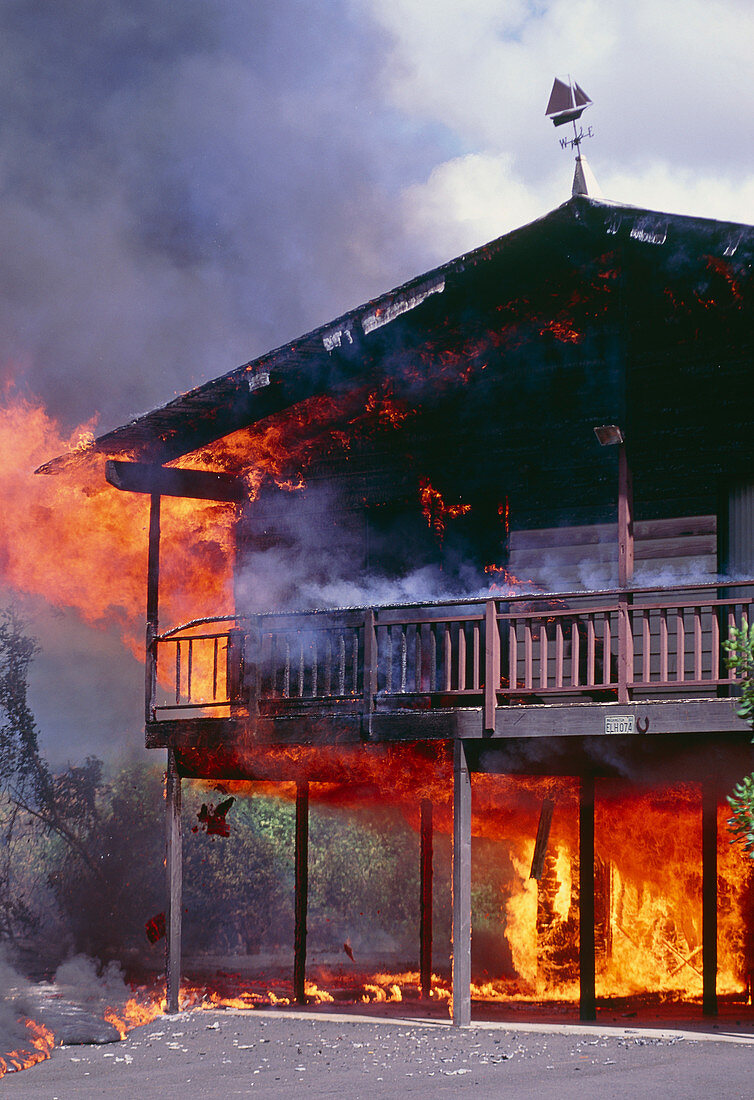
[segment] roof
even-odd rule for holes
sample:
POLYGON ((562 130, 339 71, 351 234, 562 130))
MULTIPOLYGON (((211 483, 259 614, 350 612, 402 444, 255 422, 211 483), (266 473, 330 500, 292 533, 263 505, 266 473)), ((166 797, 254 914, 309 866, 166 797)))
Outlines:
POLYGON ((548 250, 598 251, 620 244, 623 249, 657 247, 682 254, 693 238, 697 254, 700 249, 718 258, 733 256, 750 264, 754 258, 754 228, 750 226, 655 212, 598 200, 578 195, 538 220, 463 255, 352 310, 285 345, 244 364, 97 438, 91 446, 56 458, 42 466, 38 472, 57 473, 74 466, 93 453, 157 463, 170 462, 317 394, 337 393, 367 379, 385 344, 385 337, 400 318, 417 310, 416 321, 437 295, 474 277, 474 272, 506 255, 516 256, 534 249, 545 263, 548 250))

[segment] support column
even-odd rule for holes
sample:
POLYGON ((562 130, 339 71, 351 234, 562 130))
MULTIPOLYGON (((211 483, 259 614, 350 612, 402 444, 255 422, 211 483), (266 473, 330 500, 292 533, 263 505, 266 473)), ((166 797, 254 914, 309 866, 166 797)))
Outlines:
POLYGON ((145 720, 148 724, 153 718, 153 709, 156 687, 156 661, 155 638, 158 632, 159 597, 160 515, 161 499, 159 493, 151 494, 148 546, 146 626, 145 702, 145 720))
POLYGON ((703 1014, 717 1016, 717 993, 716 988, 717 966, 717 789, 714 782, 703 782, 702 791, 702 935, 703 957, 703 1014))
POLYGON ((306 1004, 305 984, 308 892, 308 840, 309 818, 309 782, 305 780, 297 781, 295 832, 295 921, 294 944, 294 973, 293 984, 296 1003, 306 1004))
POLYGON ((433 926, 433 804, 429 799, 422 799, 421 805, 420 848, 420 974, 421 994, 423 998, 429 998, 431 991, 432 968, 433 926))
POLYGON ((631 638, 630 610, 633 597, 626 590, 633 578, 634 564, 633 494, 632 477, 627 455, 626 442, 622 441, 619 445, 618 543, 618 583, 621 590, 618 601, 618 703, 628 703, 631 694, 629 685, 633 680, 633 644, 631 638))
POLYGON ((453 887, 452 942, 453 946, 452 970, 453 1025, 459 1027, 469 1026, 471 1018, 471 785, 465 749, 462 740, 456 739, 454 746, 454 795, 452 883, 453 887))
POLYGON ((168 899, 166 913, 166 991, 167 1013, 179 1012, 179 997, 181 974, 182 889, 182 836, 181 813, 181 778, 178 772, 174 750, 168 749, 167 756, 166 812, 166 870, 168 899))
POLYGON ((594 778, 590 775, 583 775, 580 780, 579 825, 579 965, 580 991, 580 1020, 596 1020, 595 964, 595 906, 594 895, 595 885, 594 862, 594 778))

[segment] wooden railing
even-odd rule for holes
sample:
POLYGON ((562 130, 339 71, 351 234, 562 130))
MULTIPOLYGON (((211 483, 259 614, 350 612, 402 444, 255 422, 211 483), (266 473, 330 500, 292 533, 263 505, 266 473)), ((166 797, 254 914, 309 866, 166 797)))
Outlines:
POLYGON ((715 695, 722 686, 736 683, 726 668, 722 646, 732 626, 751 621, 754 583, 687 585, 683 589, 639 588, 589 593, 530 594, 444 603, 301 613, 263 614, 243 619, 200 620, 148 640, 147 695, 148 721, 172 712, 244 712, 250 706, 353 706, 365 710, 412 706, 483 706, 486 728, 493 728, 496 706, 549 700, 659 698, 668 696, 715 695))

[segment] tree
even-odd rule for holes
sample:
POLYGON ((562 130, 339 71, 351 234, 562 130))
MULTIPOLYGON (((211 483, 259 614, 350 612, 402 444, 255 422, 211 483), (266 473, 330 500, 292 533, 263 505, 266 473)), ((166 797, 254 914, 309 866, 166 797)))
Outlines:
MULTIPOLYGON (((728 667, 741 678, 741 696, 737 713, 754 728, 754 624, 745 624, 740 628, 732 628, 728 640, 724 644, 727 654, 728 667)), ((754 859, 754 772, 737 783, 728 799, 732 815, 727 822, 735 841, 740 841, 750 858, 754 859)))

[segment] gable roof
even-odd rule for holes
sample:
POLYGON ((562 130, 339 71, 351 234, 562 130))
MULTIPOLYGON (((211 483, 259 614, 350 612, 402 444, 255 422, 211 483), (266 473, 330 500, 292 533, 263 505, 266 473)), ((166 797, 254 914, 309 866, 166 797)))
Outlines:
POLYGON ((244 364, 99 437, 90 447, 58 457, 43 465, 37 472, 58 473, 92 454, 135 458, 152 463, 170 462, 319 393, 336 393, 367 379, 388 333, 398 320, 449 289, 474 278, 474 273, 501 257, 534 256, 545 266, 551 253, 596 253, 619 244, 625 250, 655 247, 682 257, 693 240, 694 250, 751 263, 754 258, 754 230, 751 226, 662 213, 576 196, 543 217, 430 271, 348 312, 293 341, 244 364))

